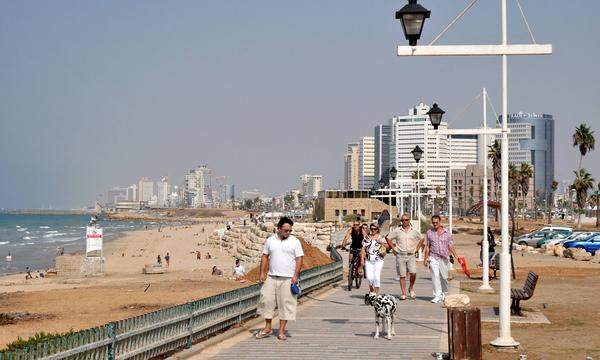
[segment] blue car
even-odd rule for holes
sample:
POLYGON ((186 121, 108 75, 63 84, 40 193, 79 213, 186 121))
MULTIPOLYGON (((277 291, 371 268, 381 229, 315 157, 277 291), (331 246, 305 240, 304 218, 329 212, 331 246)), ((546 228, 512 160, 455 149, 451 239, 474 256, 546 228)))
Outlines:
POLYGON ((581 248, 594 255, 600 248, 600 233, 595 233, 583 239, 579 239, 565 242, 563 245, 566 248, 581 248))

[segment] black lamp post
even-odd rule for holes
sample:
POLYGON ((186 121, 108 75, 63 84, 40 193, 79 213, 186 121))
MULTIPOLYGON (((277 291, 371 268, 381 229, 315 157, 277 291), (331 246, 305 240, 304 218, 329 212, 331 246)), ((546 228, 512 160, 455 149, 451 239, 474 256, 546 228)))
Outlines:
POLYGON ((417 145, 411 152, 415 160, 418 164, 421 159, 423 154, 423 150, 417 145))
POLYGON ((394 167, 392 167, 389 172, 391 180, 395 180, 397 176, 397 169, 394 167))
POLYGON ((441 123, 442 118, 445 113, 445 111, 440 108, 439 108, 437 103, 434 103, 432 107, 427 113, 430 119, 430 121, 435 131, 436 131, 441 123))
POLYGON ((381 178, 378 183, 379 185, 380 190, 382 188, 384 188, 385 184, 386 184, 384 180, 382 179, 384 178, 381 178))
POLYGON ((397 10, 395 18, 401 21, 405 37, 409 42, 409 46, 417 46, 417 41, 421 35, 425 19, 430 17, 431 12, 422 6, 417 4, 417 0, 408 0, 408 4, 398 11, 397 10))

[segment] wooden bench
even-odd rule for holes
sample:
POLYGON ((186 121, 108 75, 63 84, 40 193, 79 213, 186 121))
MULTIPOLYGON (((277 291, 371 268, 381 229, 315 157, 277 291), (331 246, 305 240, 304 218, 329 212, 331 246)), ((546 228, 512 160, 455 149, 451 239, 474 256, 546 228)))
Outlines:
POLYGON ((533 296, 537 283, 539 276, 535 272, 531 271, 528 274, 528 275, 524 285, 522 289, 518 289, 514 288, 511 289, 511 296, 512 302, 511 309, 511 313, 516 315, 523 316, 520 306, 520 300, 529 300, 533 296))

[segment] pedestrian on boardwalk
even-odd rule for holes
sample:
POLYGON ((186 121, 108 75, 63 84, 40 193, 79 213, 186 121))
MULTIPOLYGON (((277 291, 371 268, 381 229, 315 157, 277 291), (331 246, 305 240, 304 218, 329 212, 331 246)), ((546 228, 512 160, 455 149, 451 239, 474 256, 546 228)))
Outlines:
POLYGON ((157 255, 157 264, 162 265, 162 260, 160 255, 161 254, 157 255))
POLYGON ((170 258, 171 258, 169 253, 168 251, 164 257, 166 264, 167 267, 171 266, 170 265, 170 258))
POLYGON ((297 289, 299 275, 302 265, 304 255, 300 241, 295 237, 291 235, 293 225, 293 221, 286 217, 282 217, 277 224, 277 232, 266 240, 261 258, 260 273, 260 280, 264 281, 260 294, 260 298, 256 312, 265 319, 265 327, 255 335, 257 339, 268 337, 272 332, 272 322, 275 308, 278 307, 280 322, 277 339, 282 340, 287 340, 285 333, 287 322, 296 318, 297 294, 292 293, 292 284, 297 289))
POLYGON ((421 234, 411 226, 409 217, 406 213, 401 216, 401 226, 390 232, 386 237, 387 244, 393 250, 396 255, 396 263, 402 294, 399 300, 405 300, 407 295, 406 282, 407 272, 409 277, 409 293, 410 299, 415 299, 416 295, 414 290, 414 286, 416 279, 416 255, 423 244, 424 240, 421 234))
POLYGON ((451 233, 441 225, 440 219, 440 215, 432 215, 432 222, 433 228, 427 231, 424 259, 424 265, 430 269, 432 279, 433 295, 431 302, 436 303, 441 303, 444 299, 448 292, 448 272, 450 265, 449 256, 453 255, 455 259, 458 259, 454 246, 453 238, 451 233))
POLYGON ((379 225, 375 222, 369 226, 370 233, 365 236, 363 243, 363 248, 361 252, 362 261, 361 262, 365 264, 365 269, 367 281, 369 285, 370 292, 378 294, 380 286, 382 268, 384 264, 383 255, 379 249, 383 246, 387 248, 387 244, 385 238, 379 234, 379 225))

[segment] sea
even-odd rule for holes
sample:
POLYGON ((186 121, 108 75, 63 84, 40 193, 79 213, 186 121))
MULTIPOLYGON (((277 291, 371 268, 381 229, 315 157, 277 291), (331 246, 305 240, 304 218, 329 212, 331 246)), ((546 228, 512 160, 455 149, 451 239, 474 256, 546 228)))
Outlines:
MULTIPOLYGON (((65 253, 85 252, 85 237, 86 227, 89 223, 90 215, 27 214, 6 214, 0 213, 0 275, 23 272, 29 267, 34 270, 40 270, 54 267, 58 248, 64 248, 65 253), (9 262, 6 257, 10 254, 13 259, 9 262)), ((132 221, 116 221, 99 219, 97 225, 103 228, 104 242, 114 240, 124 232, 139 229, 158 227, 162 223, 154 222, 132 221)), ((172 222, 168 225, 177 225, 172 222)))

